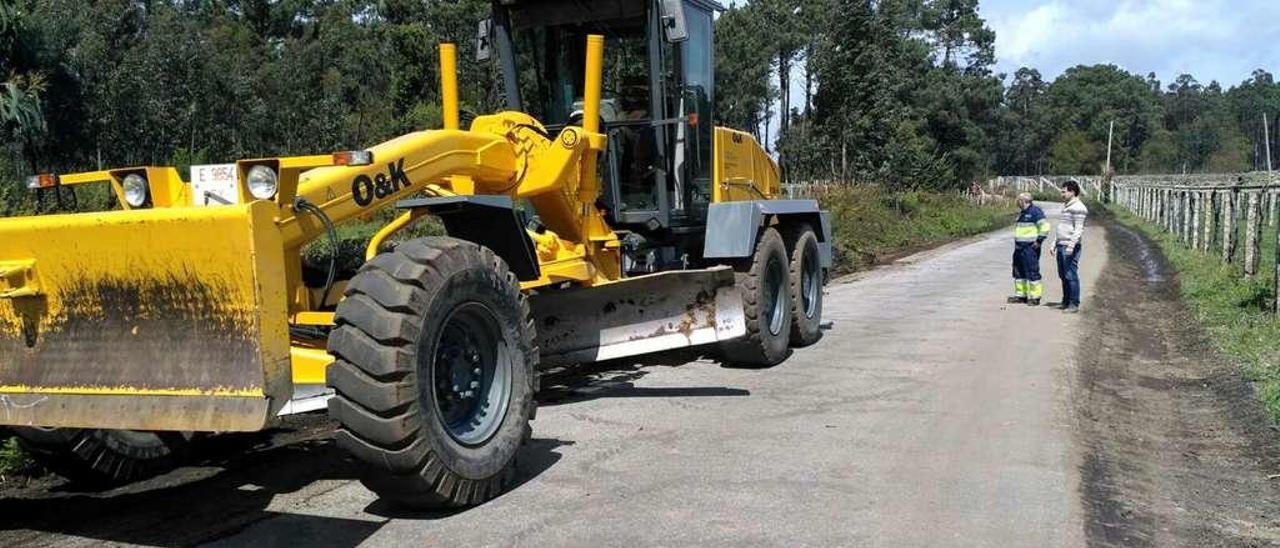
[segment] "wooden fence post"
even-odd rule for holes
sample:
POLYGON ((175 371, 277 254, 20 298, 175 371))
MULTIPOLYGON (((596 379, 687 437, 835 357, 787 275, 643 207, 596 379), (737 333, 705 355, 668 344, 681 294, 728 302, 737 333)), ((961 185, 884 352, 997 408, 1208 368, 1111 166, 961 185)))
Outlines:
POLYGON ((1160 215, 1157 214, 1158 208, 1157 192, 1155 188, 1147 188, 1147 223, 1156 223, 1156 219, 1160 219, 1160 215))
POLYGON ((1162 227, 1163 222, 1162 213, 1162 196, 1163 190, 1158 188, 1153 188, 1151 191, 1151 197, 1152 201, 1151 208, 1151 217, 1150 221, 1158 227, 1162 227))
POLYGON ((1182 211, 1179 235, 1183 244, 1189 246, 1191 239, 1191 231, 1192 209, 1191 192, 1187 190, 1179 191, 1182 211))
POLYGON ((1153 223, 1161 229, 1165 229, 1166 223, 1164 208, 1164 189, 1154 189, 1155 206, 1153 223))
POLYGON ((1205 212, 1204 219, 1204 232, 1203 237, 1202 250, 1206 252, 1212 252, 1215 234, 1214 230, 1216 193, 1210 190, 1202 192, 1205 212))
POLYGON ((1275 296, 1275 304, 1272 312, 1280 313, 1280 229, 1275 232, 1276 251, 1274 259, 1273 272, 1274 276, 1272 289, 1275 296))
POLYGON ((1235 206, 1233 198, 1234 191, 1228 191, 1223 193, 1222 198, 1222 253, 1223 261, 1229 264, 1234 263, 1234 258, 1236 242, 1235 217, 1235 206))
POLYGON ((1185 210, 1183 198, 1183 193, 1177 189, 1173 189, 1173 196, 1174 213, 1173 224, 1173 235, 1178 242, 1183 242, 1183 225, 1185 210))
POLYGON ((1204 203, 1201 199, 1201 193, 1192 191, 1186 194, 1192 198, 1192 241, 1189 242, 1192 246, 1192 250, 1199 250, 1199 237, 1201 237, 1201 228, 1199 228, 1199 223, 1204 215, 1204 203))
POLYGON ((1147 223, 1156 223, 1156 189, 1147 187, 1147 223))
POLYGON ((1277 214, 1277 194, 1269 189, 1265 190, 1267 213, 1267 225, 1271 227, 1276 226, 1277 214))
POLYGON ((1161 189, 1162 215, 1162 228, 1167 232, 1172 232, 1172 219, 1173 221, 1172 208, 1171 191, 1168 189, 1161 189))
POLYGON ((1257 274, 1259 265, 1259 245, 1261 213, 1260 204, 1261 197, 1259 192, 1253 191, 1246 191, 1246 206, 1244 266, 1245 277, 1252 277, 1257 274))
POLYGON ((1180 242, 1185 243, 1186 207, 1185 192, 1181 190, 1175 190, 1175 217, 1174 221, 1175 235, 1176 239, 1180 242))

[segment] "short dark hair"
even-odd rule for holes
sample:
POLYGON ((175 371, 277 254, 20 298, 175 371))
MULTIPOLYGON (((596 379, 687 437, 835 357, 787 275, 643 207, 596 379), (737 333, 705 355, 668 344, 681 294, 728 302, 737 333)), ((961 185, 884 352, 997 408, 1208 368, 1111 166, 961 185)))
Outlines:
POLYGON ((1064 185, 1065 189, 1071 191, 1074 195, 1079 196, 1081 195, 1081 191, 1079 183, 1073 179, 1065 181, 1064 185))

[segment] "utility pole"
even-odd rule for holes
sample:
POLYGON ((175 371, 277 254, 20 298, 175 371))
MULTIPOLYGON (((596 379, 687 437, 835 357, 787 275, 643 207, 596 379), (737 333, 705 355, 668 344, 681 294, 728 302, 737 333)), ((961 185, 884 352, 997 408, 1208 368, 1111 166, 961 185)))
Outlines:
POLYGON ((1108 135, 1108 144, 1105 173, 1109 175, 1111 171, 1112 144, 1113 140, 1114 124, 1114 119, 1110 123, 1108 135))
POLYGON ((1271 149, 1269 138, 1269 129, 1267 115, 1264 111, 1263 115, 1264 137, 1264 146, 1266 151, 1265 155, 1266 161, 1266 168, 1269 174, 1272 170, 1271 149))
POLYGON ((1103 202, 1109 202, 1112 173, 1111 161, 1114 126, 1114 120, 1112 120, 1109 126, 1107 155, 1105 168, 1102 181, 1101 198, 1103 202))

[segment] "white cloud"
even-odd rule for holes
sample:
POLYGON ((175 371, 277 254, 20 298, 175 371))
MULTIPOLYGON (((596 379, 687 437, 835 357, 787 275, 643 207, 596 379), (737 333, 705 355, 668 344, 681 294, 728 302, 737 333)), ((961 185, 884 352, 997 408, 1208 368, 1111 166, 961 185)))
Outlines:
POLYGON ((1033 2, 1014 0, 993 0, 984 3, 982 11, 997 34, 996 50, 999 70, 1009 73, 1024 65, 1039 68, 1046 78, 1054 78, 1065 69, 1078 64, 1112 63, 1137 74, 1155 72, 1165 83, 1182 73, 1191 73, 1204 83, 1217 79, 1225 85, 1240 83, 1257 67, 1280 71, 1280 27, 1280 2, 1273 0, 1037 0, 1033 2))

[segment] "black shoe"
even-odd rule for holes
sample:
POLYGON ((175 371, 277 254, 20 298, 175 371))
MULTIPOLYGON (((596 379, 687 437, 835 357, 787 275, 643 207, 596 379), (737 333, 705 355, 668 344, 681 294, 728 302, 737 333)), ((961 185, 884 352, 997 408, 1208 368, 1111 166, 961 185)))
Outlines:
POLYGON ((1041 299, 1037 298, 1029 298, 1026 303, 1030 306, 1039 306, 1041 303, 1041 299))
POLYGON ((1007 302, 1011 304, 1023 303, 1027 303, 1027 299, 1028 298, 1024 297, 1011 296, 1007 298, 1007 302))

